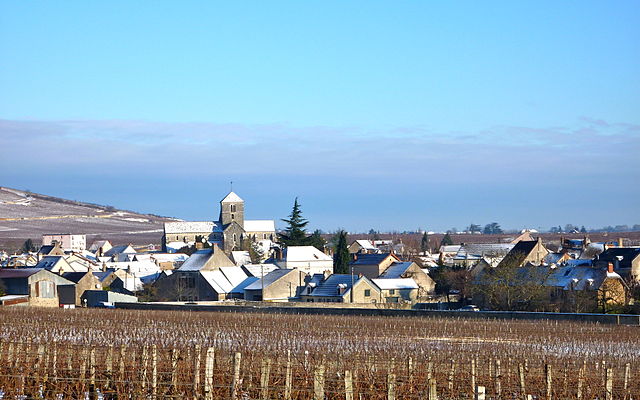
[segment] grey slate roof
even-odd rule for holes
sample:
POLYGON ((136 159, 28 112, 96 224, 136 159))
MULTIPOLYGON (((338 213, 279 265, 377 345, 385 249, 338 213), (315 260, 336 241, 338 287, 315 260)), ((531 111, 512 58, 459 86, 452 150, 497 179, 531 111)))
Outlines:
POLYGON ((388 257, 391 253, 384 253, 380 254, 358 254, 357 259, 350 262, 349 265, 378 265, 388 257))
MULTIPOLYGON (((352 285, 352 276, 349 274, 333 274, 323 281, 319 282, 309 295, 310 296, 332 297, 331 296, 339 297, 343 296, 346 291, 350 290, 352 285), (338 285, 345 285, 344 287, 345 291, 340 295, 338 285)), ((354 276, 354 283, 357 282, 358 278, 354 276)))
POLYGON ((405 273, 409 267, 414 263, 412 262, 395 262, 383 272, 379 277, 388 279, 395 278, 401 278, 401 275, 405 273))
POLYGON ((609 248, 598 256, 598 260, 601 261, 611 262, 615 265, 618 261, 617 257, 622 257, 617 266, 619 268, 631 268, 631 264, 634 259, 640 255, 640 248, 609 248))
POLYGON ((272 271, 265 275, 263 279, 259 279, 248 285, 244 290, 261 290, 263 285, 262 281, 264 281, 264 287, 267 287, 292 271, 295 271, 292 269, 278 269, 272 271))

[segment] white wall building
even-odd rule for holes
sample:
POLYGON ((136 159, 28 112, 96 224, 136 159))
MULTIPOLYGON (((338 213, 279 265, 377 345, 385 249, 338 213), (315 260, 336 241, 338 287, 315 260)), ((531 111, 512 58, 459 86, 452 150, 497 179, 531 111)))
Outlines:
POLYGON ((64 251, 71 251, 80 252, 86 249, 86 235, 62 234, 43 234, 42 239, 42 246, 51 245, 53 241, 59 242, 61 246, 64 251))

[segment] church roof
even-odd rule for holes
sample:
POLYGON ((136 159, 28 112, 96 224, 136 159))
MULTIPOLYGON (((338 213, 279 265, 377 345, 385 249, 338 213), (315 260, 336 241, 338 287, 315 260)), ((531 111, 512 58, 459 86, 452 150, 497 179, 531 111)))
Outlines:
POLYGON ((246 232, 275 232, 275 224, 274 220, 245 220, 244 223, 244 227, 243 227, 246 232))
POLYGON ((175 222, 164 222, 164 230, 166 234, 198 233, 222 232, 222 231, 219 225, 212 221, 198 221, 194 222, 186 221, 179 221, 175 222))
POLYGON ((221 200, 221 203, 230 202, 244 202, 244 200, 239 197, 235 192, 231 191, 225 198, 221 200))

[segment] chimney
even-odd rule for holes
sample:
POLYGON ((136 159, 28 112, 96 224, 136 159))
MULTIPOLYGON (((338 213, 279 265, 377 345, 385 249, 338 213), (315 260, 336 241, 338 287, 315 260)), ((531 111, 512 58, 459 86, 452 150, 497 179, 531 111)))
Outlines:
POLYGON ((608 268, 607 272, 609 273, 613 273, 614 271, 614 264, 610 262, 608 264, 608 268))
POLYGON ((196 241, 195 244, 196 250, 200 250, 204 248, 203 243, 199 241, 196 241))
POLYGON ((327 270, 326 269, 323 273, 323 280, 329 279, 327 278, 332 274, 331 271, 327 270))
POLYGON ((619 238, 618 241, 618 247, 624 247, 623 242, 624 239, 623 238, 619 238))
POLYGON ((353 261, 357 261, 358 257, 358 253, 353 253, 353 261))

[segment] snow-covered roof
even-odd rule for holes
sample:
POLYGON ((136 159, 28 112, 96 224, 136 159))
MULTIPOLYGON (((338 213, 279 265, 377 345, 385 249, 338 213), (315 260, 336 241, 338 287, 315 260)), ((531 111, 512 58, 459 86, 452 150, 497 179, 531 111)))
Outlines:
POLYGON ((457 253, 459 250, 461 246, 462 245, 446 245, 440 247, 440 252, 443 253, 457 253))
POLYGON ((165 234, 197 233, 201 233, 222 232, 221 226, 212 221, 180 221, 178 222, 164 222, 164 228, 165 234))
POLYGON ((322 281, 323 275, 315 274, 312 278, 310 283, 314 283, 316 284, 309 296, 331 297, 332 296, 344 296, 351 288, 352 279, 355 282, 360 279, 366 279, 354 277, 349 274, 332 274, 322 281), (344 290, 340 294, 340 289, 344 290))
POLYGON ((243 293, 245 288, 252 284, 253 283, 259 280, 260 279, 252 276, 251 277, 247 277, 243 282, 234 287, 231 293, 243 293))
POLYGON ((285 258, 287 262, 294 262, 321 261, 332 261, 331 257, 325 254, 313 246, 288 246, 285 251, 285 258))
POLYGON ((231 254, 231 258, 233 262, 237 265, 251 264, 251 258, 249 252, 250 251, 232 251, 231 254))
POLYGON ((600 287, 603 281, 607 278, 611 278, 622 279, 616 272, 610 274, 606 270, 595 268, 588 266, 566 266, 564 267, 558 267, 553 270, 545 280, 545 286, 551 286, 558 287, 564 290, 582 290, 589 289, 594 290, 600 287))
POLYGON ((158 262, 170 262, 185 261, 188 257, 189 256, 183 253, 153 253, 150 257, 158 262))
POLYGON ((384 279, 388 279, 401 278, 401 275, 405 273, 410 266, 414 263, 412 262, 395 262, 390 266, 382 273, 380 277, 384 279))
POLYGON ((275 224, 274 220, 244 220, 244 230, 249 233, 254 232, 275 232, 275 224))
POLYGON ((182 265, 179 269, 181 271, 198 271, 204 267, 205 263, 210 259, 212 253, 211 249, 201 249, 192 254, 182 265))
POLYGON ((461 245, 454 259, 475 258, 480 258, 485 255, 498 255, 500 254, 505 255, 516 245, 513 243, 473 243, 469 244, 461 245))
POLYGON ((220 270, 215 270, 211 271, 200 271, 200 273, 211 286, 219 293, 229 293, 233 289, 234 285, 231 284, 220 270))
POLYGON ((259 279, 249 285, 244 289, 249 290, 261 290, 263 286, 267 287, 275 282, 289 273, 293 271, 298 271, 291 269, 277 269, 272 271, 265 275, 263 279, 259 279), (262 281, 264 281, 264 286, 262 282, 262 281))
POLYGON ((371 250, 377 250, 377 249, 370 240, 361 239, 359 240, 354 241, 364 249, 371 250))
POLYGON ((271 272, 280 268, 273 264, 246 264, 241 267, 250 275, 259 278, 263 275, 262 274, 266 275, 271 272))
POLYGON ((386 279, 371 279, 379 288, 383 290, 400 289, 417 289, 418 286, 414 279, 408 278, 386 279))
POLYGON ((230 202, 244 202, 244 200, 238 196, 235 192, 231 191, 230 193, 226 195, 224 199, 221 200, 221 203, 230 202))
POLYGON ((237 267, 220 267, 220 270, 228 281, 229 281, 231 285, 235 287, 244 281, 248 276, 245 272, 241 267, 237 267))

